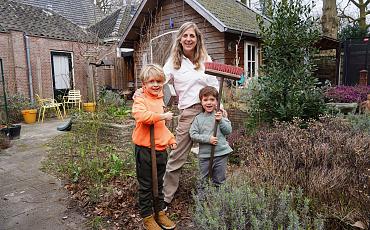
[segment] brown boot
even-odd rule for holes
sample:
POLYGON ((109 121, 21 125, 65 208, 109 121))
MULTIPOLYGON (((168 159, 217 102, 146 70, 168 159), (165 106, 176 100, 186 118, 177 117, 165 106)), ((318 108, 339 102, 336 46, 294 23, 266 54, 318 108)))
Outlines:
POLYGON ((155 220, 153 215, 151 215, 149 216, 144 218, 143 221, 143 225, 144 229, 149 230, 162 230, 162 229, 157 223, 155 220))
POLYGON ((166 230, 173 229, 176 227, 176 224, 168 218, 164 211, 160 211, 158 214, 158 218, 157 223, 164 229, 168 229, 166 230))

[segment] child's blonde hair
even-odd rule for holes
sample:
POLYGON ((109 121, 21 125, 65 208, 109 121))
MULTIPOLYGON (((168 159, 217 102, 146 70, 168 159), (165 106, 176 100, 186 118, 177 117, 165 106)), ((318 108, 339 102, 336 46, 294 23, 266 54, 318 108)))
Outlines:
POLYGON ((156 64, 146 64, 142 69, 139 76, 142 83, 146 82, 150 77, 154 76, 162 78, 163 82, 165 81, 165 76, 162 67, 156 64))

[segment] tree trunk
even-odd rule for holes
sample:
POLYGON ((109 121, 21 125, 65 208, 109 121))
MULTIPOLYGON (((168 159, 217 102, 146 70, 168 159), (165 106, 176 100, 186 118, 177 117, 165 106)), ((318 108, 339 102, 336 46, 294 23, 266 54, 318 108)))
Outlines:
POLYGON ((337 38, 338 28, 338 21, 336 4, 336 0, 324 0, 323 3, 323 15, 321 19, 322 23, 322 27, 323 35, 326 36, 336 39, 337 38))
POLYGON ((359 12, 360 13, 359 16, 359 25, 361 29, 366 30, 367 30, 366 17, 366 12, 367 4, 366 6, 363 0, 359 0, 358 4, 359 12))

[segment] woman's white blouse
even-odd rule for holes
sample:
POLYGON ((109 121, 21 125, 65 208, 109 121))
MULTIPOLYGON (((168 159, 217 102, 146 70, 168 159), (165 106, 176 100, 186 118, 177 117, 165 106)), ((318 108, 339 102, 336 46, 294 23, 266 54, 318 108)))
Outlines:
POLYGON ((166 82, 172 81, 177 94, 179 97, 178 109, 183 109, 187 108, 197 103, 200 103, 199 94, 200 89, 206 86, 212 86, 219 90, 219 83, 216 77, 211 75, 204 74, 205 68, 203 62, 199 69, 195 71, 195 66, 187 57, 183 56, 180 69, 177 70, 173 68, 173 63, 172 58, 169 58, 163 68, 166 78, 166 82))

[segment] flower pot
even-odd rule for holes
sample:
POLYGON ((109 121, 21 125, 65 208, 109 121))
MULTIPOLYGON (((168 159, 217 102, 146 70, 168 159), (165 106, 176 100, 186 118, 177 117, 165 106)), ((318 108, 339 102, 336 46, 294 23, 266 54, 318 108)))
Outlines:
POLYGON ((83 103, 83 107, 84 111, 89 112, 95 112, 96 107, 96 103, 83 103))
POLYGON ((22 113, 25 123, 30 124, 35 123, 36 121, 37 114, 37 110, 35 109, 32 109, 28 110, 22 110, 22 113))
POLYGON ((6 126, 2 128, 0 128, 0 132, 1 132, 7 136, 10 140, 14 139, 18 139, 20 137, 21 125, 19 124, 14 124, 16 125, 12 125, 6 126))

